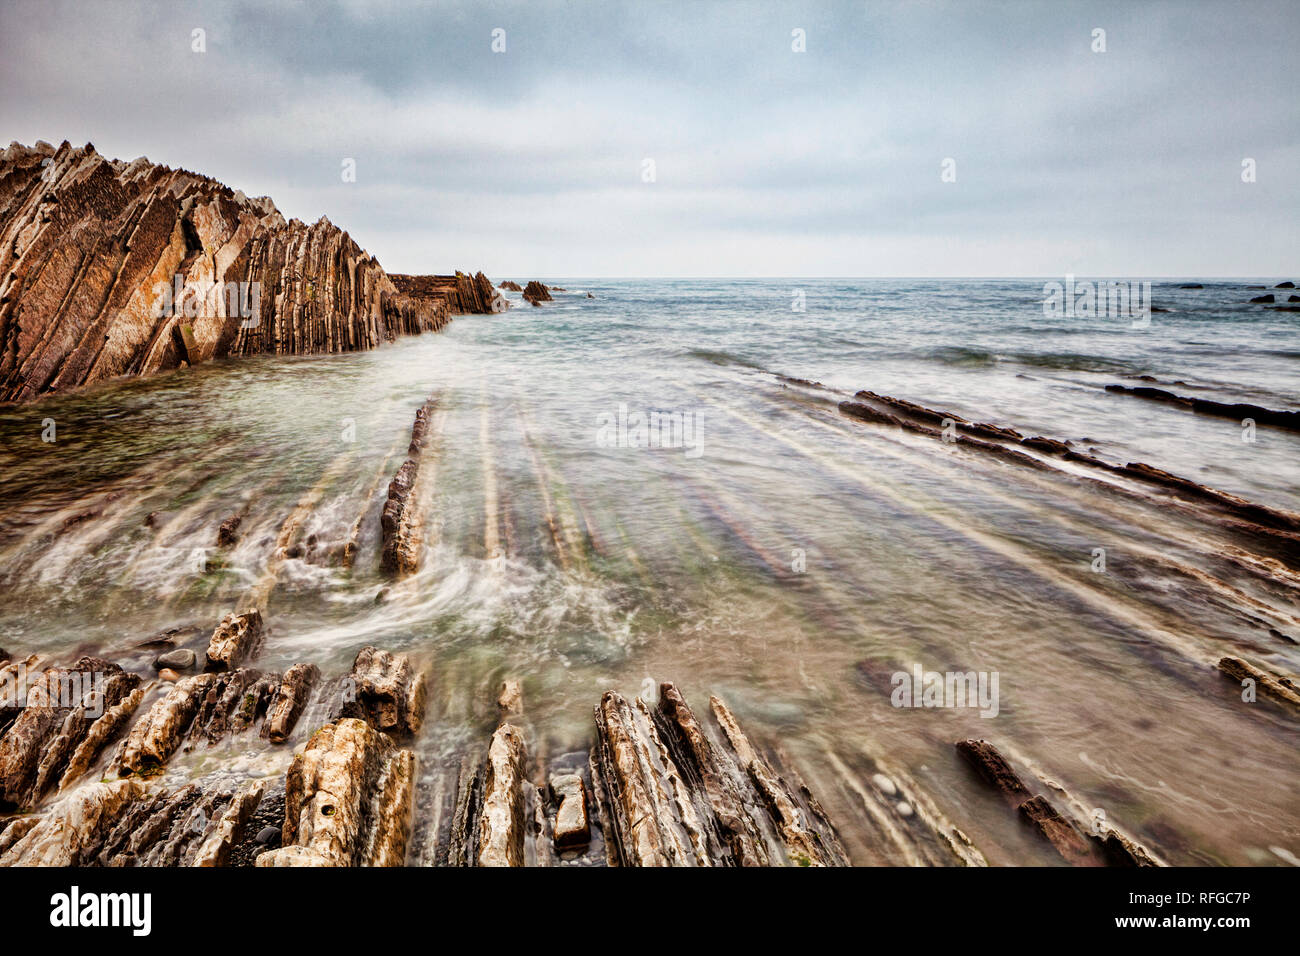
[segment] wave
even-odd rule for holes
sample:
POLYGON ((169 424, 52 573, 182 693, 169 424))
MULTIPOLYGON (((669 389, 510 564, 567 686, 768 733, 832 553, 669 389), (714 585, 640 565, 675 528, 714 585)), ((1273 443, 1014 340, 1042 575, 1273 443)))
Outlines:
POLYGON ((970 368, 989 367, 1004 363, 1021 365, 1036 368, 1105 373, 1128 373, 1145 370, 1147 366, 1103 356, 1071 352, 997 352, 970 347, 956 346, 944 346, 923 351, 911 355, 929 361, 936 361, 949 366, 970 368))
POLYGON ((762 371, 768 371, 766 367, 749 359, 730 352, 720 350, 700 349, 688 349, 685 354, 692 358, 702 359, 713 364, 721 366, 739 366, 762 371))

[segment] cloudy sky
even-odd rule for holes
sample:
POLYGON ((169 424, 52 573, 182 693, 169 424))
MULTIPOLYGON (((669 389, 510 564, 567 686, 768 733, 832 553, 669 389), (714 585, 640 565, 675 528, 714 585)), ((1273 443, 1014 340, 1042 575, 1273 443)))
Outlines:
POLYGON ((889 3, 523 2, 519 3, 283 2, 80 2, 5 0, 0 7, 0 129, 3 140, 93 142, 100 153, 193 168, 253 195, 270 194, 287 217, 330 217, 395 272, 482 269, 495 278, 623 276, 960 276, 964 275, 1293 276, 1300 261, 1300 5, 1295 2, 1171 3, 889 3), (1245 159, 1255 160, 1256 182, 1241 181, 1245 159), (205 30, 206 52, 194 52, 193 30, 205 30), (355 160, 356 182, 342 181, 346 159, 355 160), (943 182, 944 160, 955 160, 955 182, 943 182), (504 30, 505 52, 492 51, 496 29, 504 30), (1096 29, 1104 30, 1105 52, 1094 52, 1096 29))

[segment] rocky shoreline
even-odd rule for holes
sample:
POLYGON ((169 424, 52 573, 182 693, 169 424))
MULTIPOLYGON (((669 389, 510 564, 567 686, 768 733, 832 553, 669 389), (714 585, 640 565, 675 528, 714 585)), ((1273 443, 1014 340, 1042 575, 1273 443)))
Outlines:
MULTIPOLYGON (((48 865, 103 866, 392 866, 406 862, 419 788, 411 742, 425 722, 427 676, 408 657, 365 646, 348 673, 322 682, 317 666, 303 661, 277 675, 251 666, 264 637, 261 615, 253 610, 225 617, 208 640, 206 671, 174 680, 148 679, 105 660, 84 657, 68 668, 49 667, 36 656, 0 667, 0 681, 19 671, 37 678, 24 707, 5 707, 0 755, 0 866, 48 865), (167 786, 162 780, 176 754, 210 751, 229 741, 275 748, 288 740, 312 698, 329 720, 296 749, 285 775, 167 786), (54 692, 72 676, 94 672, 109 678, 73 701, 54 692)), ((520 685, 507 680, 497 701, 501 719, 480 758, 468 754, 459 774, 454 809, 436 838, 439 863, 470 866, 547 865, 561 859, 591 865, 843 865, 848 858, 814 797, 791 770, 750 741, 720 698, 709 700, 717 727, 706 730, 671 683, 662 685, 657 707, 607 691, 595 709, 594 744, 589 753, 546 760, 531 755, 520 685)))
MULTIPOLYGON (((844 866, 851 861, 819 801, 779 749, 755 742, 720 697, 709 698, 708 721, 698 717, 672 682, 659 685, 657 703, 606 691, 595 706, 590 750, 547 758, 533 750, 520 684, 507 679, 497 699, 499 722, 482 749, 464 754, 446 807, 431 803, 410 744, 425 723, 427 675, 407 657, 366 646, 347 673, 322 682, 315 664, 298 663, 281 675, 244 666, 154 682, 99 659, 39 671, 44 684, 54 685, 73 671, 99 670, 112 674, 101 717, 88 719, 89 696, 70 707, 29 706, 13 719, 0 742, 0 779, 9 816, 0 816, 0 866, 417 866, 412 834, 427 829, 424 862, 448 866, 844 866), (225 741, 276 748, 289 738, 309 699, 328 720, 297 747, 283 776, 217 777, 168 786, 165 773, 175 754, 213 750, 225 741)), ((873 763, 870 774, 840 766, 900 862, 983 866, 984 857, 905 776, 873 763)), ((1117 829, 1091 834, 1086 820, 1061 816, 1043 797, 1033 797, 991 744, 958 741, 958 747, 1065 859, 1080 865, 1158 865, 1154 857, 1117 829)), ((251 611, 228 616, 211 636, 207 660, 224 661, 234 634, 257 634, 261 616, 251 611)), ((31 671, 44 665, 32 657, 22 664, 31 671)))

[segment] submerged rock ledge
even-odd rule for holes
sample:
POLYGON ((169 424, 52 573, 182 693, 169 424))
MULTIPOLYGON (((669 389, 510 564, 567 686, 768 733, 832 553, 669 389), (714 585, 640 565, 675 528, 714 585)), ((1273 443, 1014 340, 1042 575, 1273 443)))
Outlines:
MULTIPOLYGON (((862 390, 854 394, 854 400, 838 402, 839 413, 859 421, 896 428, 988 454, 1016 464, 1040 470, 1054 470, 1054 458, 1159 490, 1163 499, 1172 505, 1183 503, 1205 509, 1201 515, 1226 528, 1250 536, 1291 567, 1300 568, 1300 514, 1284 509, 1263 505, 1162 470, 1138 461, 1120 465, 1077 450, 1070 442, 1042 436, 1027 437, 1012 428, 986 423, 970 422, 955 413, 928 408, 906 400, 862 390)), ((1106 486, 1120 491, 1123 487, 1110 484, 1106 486)))
POLYGON ((66 142, 56 148, 40 141, 33 148, 14 143, 0 153, 0 402, 22 402, 121 376, 142 376, 231 356, 340 352, 372 349, 401 335, 440 330, 455 313, 491 313, 505 304, 485 276, 391 276, 345 232, 323 217, 313 225, 284 218, 268 196, 252 199, 206 176, 137 159, 130 162, 102 158, 91 144, 74 148, 66 142))

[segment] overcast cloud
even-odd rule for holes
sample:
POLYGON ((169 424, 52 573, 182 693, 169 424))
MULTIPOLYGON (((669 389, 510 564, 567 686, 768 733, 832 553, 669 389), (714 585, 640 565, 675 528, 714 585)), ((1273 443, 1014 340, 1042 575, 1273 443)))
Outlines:
POLYGON ((326 214, 395 272, 482 269, 494 278, 619 275, 928 276, 960 275, 1295 276, 1300 248, 1300 87, 1294 63, 1300 37, 1300 3, 704 3, 700 2, 424 4, 389 2, 5 2, 0 10, 0 136, 7 140, 93 142, 100 153, 193 168, 253 195, 270 194, 285 215, 311 220, 326 214), (1256 160, 1257 182, 1241 182, 1245 158, 1256 160), (956 182, 940 181, 945 158, 956 161, 956 182), (1105 29, 1106 53, 1093 53, 1093 29, 1105 29), (341 181, 345 158, 356 161, 356 183, 341 181), (791 51, 795 28, 806 32, 806 53, 791 51), (192 52, 195 28, 206 31, 206 53, 192 52), (490 49, 495 28, 505 29, 505 53, 490 49), (642 182, 643 160, 655 161, 656 182, 642 182))

